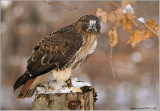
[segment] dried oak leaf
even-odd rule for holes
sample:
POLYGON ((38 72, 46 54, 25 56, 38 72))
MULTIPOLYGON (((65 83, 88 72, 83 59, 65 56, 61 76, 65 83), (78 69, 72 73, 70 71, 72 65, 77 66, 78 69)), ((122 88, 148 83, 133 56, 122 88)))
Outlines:
POLYGON ((140 37, 144 40, 147 39, 151 37, 151 33, 146 27, 142 32, 142 37, 140 37))
POLYGON ((132 24, 133 26, 132 22, 128 21, 124 24, 123 23, 123 27, 126 32, 131 32, 132 28, 132 24))
POLYGON ((100 8, 97 8, 96 15, 98 17, 100 17, 101 21, 105 23, 106 23, 107 19, 107 12, 100 8))
POLYGON ((116 27, 113 27, 112 29, 108 31, 108 33, 110 40, 110 46, 113 47, 117 45, 118 41, 118 36, 116 27))
POLYGON ((132 28, 133 28, 133 24, 136 24, 134 20, 135 20, 136 17, 132 14, 133 13, 128 12, 126 14, 125 12, 125 17, 122 18, 123 26, 124 30, 127 32, 131 32, 132 28))
POLYGON ((137 43, 139 43, 142 39, 142 32, 136 29, 136 30, 133 31, 130 37, 130 40, 127 42, 132 44, 130 45, 133 47, 135 47, 137 43))
POLYGON ((117 18, 114 11, 111 11, 111 12, 107 14, 108 20, 112 22, 113 24, 115 22, 117 18))
POLYGON ((137 25, 135 21, 136 15, 135 17, 132 13, 128 12, 124 14, 122 11, 122 9, 118 9, 117 14, 116 28, 117 27, 120 25, 123 25, 123 29, 127 32, 131 32, 132 28, 133 28, 133 24, 137 25))
POLYGON ((116 27, 118 27, 118 26, 123 24, 123 21, 125 17, 123 12, 122 9, 123 8, 120 8, 115 12, 117 16, 116 27))
MULTIPOLYGON (((154 37, 155 35, 155 33, 154 33, 149 29, 144 26, 142 28, 144 29, 142 31, 136 30, 133 32, 132 33, 130 37, 130 40, 127 42, 132 44, 130 45, 133 47, 137 46, 136 45, 136 44, 143 40, 145 40, 151 37, 154 37)), ((159 34, 159 27, 157 23, 156 24, 155 20, 149 20, 146 22, 146 26, 147 25, 152 29, 158 34, 159 34)))

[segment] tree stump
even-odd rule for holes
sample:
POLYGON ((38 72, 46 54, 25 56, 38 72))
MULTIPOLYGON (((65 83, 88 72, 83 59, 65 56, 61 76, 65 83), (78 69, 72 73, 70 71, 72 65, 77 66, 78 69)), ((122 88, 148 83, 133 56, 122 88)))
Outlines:
POLYGON ((92 90, 83 94, 84 93, 60 93, 44 94, 36 94, 34 100, 32 104, 32 110, 93 110, 94 108, 95 95, 95 91, 93 87, 92 90))

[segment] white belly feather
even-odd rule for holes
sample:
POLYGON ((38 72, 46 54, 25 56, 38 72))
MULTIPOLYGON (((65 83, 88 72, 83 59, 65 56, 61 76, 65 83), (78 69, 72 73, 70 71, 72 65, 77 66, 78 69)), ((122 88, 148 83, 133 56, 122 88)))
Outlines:
POLYGON ((88 53, 88 54, 92 54, 95 50, 97 44, 97 40, 96 40, 91 48, 88 53))

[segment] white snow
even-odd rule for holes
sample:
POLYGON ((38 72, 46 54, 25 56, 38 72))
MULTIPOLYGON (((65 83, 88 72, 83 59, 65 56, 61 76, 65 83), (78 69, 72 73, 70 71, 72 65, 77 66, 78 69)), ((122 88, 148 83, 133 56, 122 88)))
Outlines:
POLYGON ((60 93, 70 93, 72 91, 70 89, 66 87, 67 88, 65 88, 62 90, 60 90, 60 93))
POLYGON ((123 9, 123 13, 127 13, 127 10, 125 9, 123 9))
POLYGON ((132 6, 130 5, 132 4, 128 4, 123 10, 123 13, 132 12, 130 13, 134 14, 134 11, 132 6))
POLYGON ((40 94, 44 93, 45 92, 45 88, 43 87, 38 86, 36 89, 37 93, 40 94))
MULTIPOLYGON (((67 87, 62 87, 64 84, 63 85, 56 82, 57 81, 53 81, 51 82, 42 84, 42 85, 37 87, 36 89, 36 93, 39 94, 44 94, 59 93, 69 93, 72 91, 67 87)), ((78 80, 76 77, 72 79, 71 79, 73 87, 78 89, 79 88, 83 87, 84 86, 91 86, 91 84, 87 82, 79 81, 78 80)), ((74 90, 73 93, 75 93, 74 90)))
POLYGON ((73 78, 72 80, 72 84, 75 88, 79 88, 85 86, 91 86, 91 84, 87 82, 76 82, 79 80, 77 78, 73 78))
POLYGON ((145 22, 143 17, 138 17, 140 18, 136 19, 142 23, 146 23, 145 22))

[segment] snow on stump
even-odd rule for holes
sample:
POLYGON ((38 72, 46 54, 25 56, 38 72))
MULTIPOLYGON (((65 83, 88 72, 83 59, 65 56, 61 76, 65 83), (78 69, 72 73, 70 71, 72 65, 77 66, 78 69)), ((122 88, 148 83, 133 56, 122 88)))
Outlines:
POLYGON ((37 87, 37 91, 36 92, 35 97, 32 104, 32 110, 94 110, 94 103, 96 100, 96 96, 97 96, 95 92, 94 88, 91 87, 90 83, 88 83, 80 81, 79 82, 77 78, 72 80, 72 83, 75 88, 82 87, 90 87, 90 90, 85 93, 75 92, 71 92, 71 90, 70 89, 66 87, 58 90, 54 90, 50 87, 53 85, 53 82, 46 85, 37 87))

